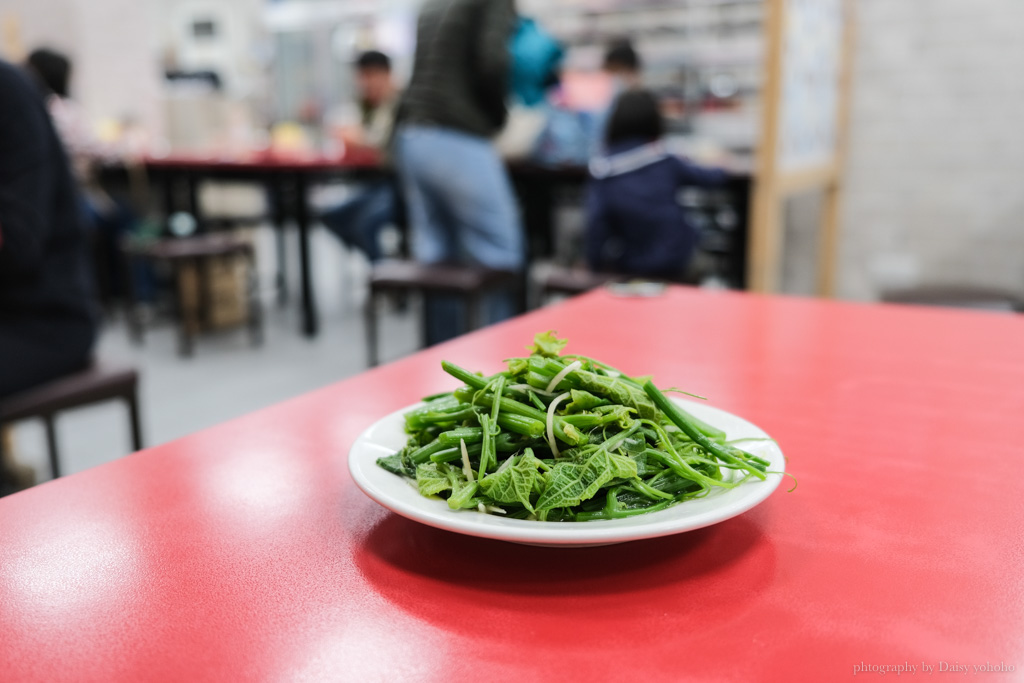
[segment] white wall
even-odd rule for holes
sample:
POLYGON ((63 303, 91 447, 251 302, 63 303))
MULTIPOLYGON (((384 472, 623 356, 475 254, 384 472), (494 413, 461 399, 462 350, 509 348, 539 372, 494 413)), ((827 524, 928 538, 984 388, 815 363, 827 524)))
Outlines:
POLYGON ((155 134, 162 130, 163 111, 159 99, 161 91, 162 73, 158 60, 158 50, 150 30, 149 5, 138 0, 104 0, 100 2, 79 0, 74 3, 78 14, 81 66, 75 81, 83 101, 94 121, 103 117, 121 118, 127 115, 136 118, 155 134))
POLYGON ((151 56, 154 51, 147 3, 130 0, 104 0, 100 3, 81 0, 2 0, 0 15, 15 18, 22 47, 28 51, 43 45, 65 52, 73 59, 72 94, 84 106, 91 120, 136 118, 154 130, 160 130, 161 114, 157 99, 160 75, 151 56))
POLYGON ((153 27, 161 52, 172 46, 178 67, 187 70, 211 69, 219 73, 230 96, 243 98, 251 96, 265 87, 265 57, 263 53, 268 47, 262 24, 262 13, 267 0, 151 0, 153 27), (209 19, 216 22, 218 35, 210 40, 192 36, 192 22, 198 19, 209 19))
POLYGON ((26 54, 11 54, 10 49, 17 49, 26 53, 40 46, 47 46, 77 58, 77 15, 70 0, 4 0, 0 7, 0 21, 3 25, 3 36, 4 44, 0 45, 0 56, 9 61, 20 61, 26 54), (17 45, 10 45, 6 42, 12 39, 16 40, 17 45), (12 30, 17 34, 13 36, 8 34, 8 30, 12 30))
POLYGON ((1024 292, 1024 42, 1019 35, 1024 22, 1024 2, 1014 0, 857 0, 858 20, 841 252, 840 293, 848 298, 871 299, 885 288, 937 282, 1005 287, 1024 292))

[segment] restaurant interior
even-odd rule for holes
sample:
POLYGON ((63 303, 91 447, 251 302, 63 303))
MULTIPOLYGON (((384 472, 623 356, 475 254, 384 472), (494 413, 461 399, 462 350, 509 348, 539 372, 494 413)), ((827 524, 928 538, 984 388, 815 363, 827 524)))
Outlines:
MULTIPOLYGON (((922 501, 907 518, 922 534, 911 576, 923 577, 917 602, 889 595, 896 616, 865 597, 829 622, 825 579, 807 586, 807 614, 799 613, 791 557, 827 557, 837 585, 860 582, 839 546, 902 545, 884 512, 855 508, 861 535, 841 531, 829 508, 902 478, 924 478, 918 490, 966 505, 948 480, 931 482, 924 443, 947 472, 977 433, 989 443, 963 498, 1019 480, 1024 336, 1024 84, 1024 5, 1017 0, 231 0, 2 0, 0 30, 0 142, 0 357, 0 515, 0 631, 19 680, 135 680, 157 662, 168 680, 339 680, 435 680, 446 670, 427 650, 473 644, 459 681, 494 665, 494 680, 640 680, 590 659, 603 621, 622 619, 627 636, 607 654, 630 658, 646 646, 654 653, 634 670, 657 680, 835 680, 892 666, 996 666, 991 680, 1012 680, 1024 663, 1020 546, 994 545, 973 568, 947 576, 930 564, 945 550, 967 553, 986 537, 967 521, 996 518, 1009 539, 1022 529, 1019 503, 995 494, 988 512, 971 507, 947 535, 922 501), (558 538, 503 528, 474 530, 466 515, 505 511, 500 497, 482 498, 450 524, 400 509, 354 464, 371 422, 429 395, 453 391, 452 374, 488 406, 461 428, 484 445, 451 442, 450 498, 486 475, 490 429, 537 430, 543 451, 534 477, 559 467, 559 387, 587 371, 613 382, 622 366, 631 395, 652 371, 660 387, 681 386, 763 426, 740 439, 775 439, 786 456, 784 484, 757 512, 693 524, 683 553, 657 534, 558 538), (179 607, 217 589, 196 575, 154 573, 166 595, 133 603, 155 629, 193 619, 196 632, 176 630, 164 655, 112 621, 123 591, 89 576, 151 571, 119 550, 117 525, 150 524, 136 537, 165 563, 213 563, 247 542, 278 577, 275 525, 308 545, 296 552, 301 567, 330 533, 356 560, 337 571, 378 596, 334 604, 349 621, 288 621, 328 593, 276 593, 265 613, 232 585, 209 612, 179 607), (643 614, 614 600, 613 576, 650 580, 684 602, 672 563, 684 569, 680 582, 710 581, 716 596, 729 580, 761 601, 707 606, 714 634, 733 629, 737 668, 694 654, 693 669, 671 669, 667 651, 630 630, 663 618, 646 593, 643 614), (83 276, 70 280, 71 261, 41 258, 50 275, 20 275, 19 217, 52 214, 65 238, 40 238, 44 249, 79 244, 83 276), (56 193, 33 193, 25 141, 37 126, 74 191, 63 215, 56 193), (446 598, 470 617, 538 625, 522 661, 439 608, 446 598), (462 592, 494 589, 429 549, 482 554, 471 566, 507 583, 522 607, 485 608, 462 592), (218 550, 203 549, 208 528, 167 551, 158 529, 216 516, 227 499, 235 506, 218 550), (509 358, 551 359, 545 331, 565 333, 572 353, 549 374, 498 375, 509 358), (599 615, 562 654, 539 643, 578 627, 545 611, 544 590, 562 610, 593 606, 599 615), (87 616, 104 635, 55 655, 47 639, 64 615, 87 616), (47 554, 57 529, 123 493, 136 502, 58 542, 66 555, 47 554), (632 540, 642 559, 587 553, 558 558, 530 545, 593 545, 632 540), (513 568, 534 562, 580 574, 536 592, 513 568), (938 588, 968 576, 965 596, 940 617, 938 588), (498 413, 508 384, 526 389, 519 422, 498 413), (244 637, 219 621, 234 606, 262 625, 244 637), (88 341, 82 319, 63 328, 45 316, 73 305, 89 311, 88 341), (35 284, 50 276, 61 297, 32 311, 35 284), (440 589, 429 604, 396 587, 403 577, 440 589), (418 654, 386 656, 389 623, 418 654), (851 473, 854 453, 879 457, 875 478, 851 473), (298 528, 333 513, 351 516, 353 527, 298 528), (22 83, 44 118, 20 124, 22 83), (203 658, 192 650, 217 624, 227 633, 203 658), (813 527, 804 546, 787 534, 790 515, 813 527), (788 629, 774 647, 752 634, 788 629), (894 451, 878 451, 866 431, 886 439, 894 451), (485 374, 461 376, 441 359, 485 374), (779 592, 757 594, 755 577, 779 592), (130 641, 126 655, 103 650, 130 641)), ((736 467, 734 441, 705 445, 692 441, 736 467)), ((574 381, 565 402, 594 399, 592 386, 574 381)), ((642 463, 635 495, 672 498, 644 483, 642 463)), ((534 525, 545 492, 523 502, 534 525)), ((863 561, 888 572, 881 550, 863 561)), ((634 395, 625 413, 648 417, 634 395)), ((584 504, 576 519, 604 519, 584 504)), ((711 647, 689 634, 679 647, 711 647)))

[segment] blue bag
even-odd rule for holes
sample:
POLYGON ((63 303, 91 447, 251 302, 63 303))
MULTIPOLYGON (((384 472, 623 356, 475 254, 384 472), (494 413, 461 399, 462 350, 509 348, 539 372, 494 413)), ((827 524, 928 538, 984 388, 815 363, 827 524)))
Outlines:
POLYGON ((525 17, 520 17, 515 31, 510 41, 511 70, 510 85, 514 101, 529 107, 535 106, 545 101, 545 91, 551 83, 564 55, 564 51, 559 42, 532 19, 525 17))

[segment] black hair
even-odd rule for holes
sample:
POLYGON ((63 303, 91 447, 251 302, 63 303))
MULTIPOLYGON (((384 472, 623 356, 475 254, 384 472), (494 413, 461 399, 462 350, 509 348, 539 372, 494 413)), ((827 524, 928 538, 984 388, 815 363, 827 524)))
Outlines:
POLYGON ((355 61, 355 65, 357 69, 381 69, 387 71, 391 71, 391 60, 387 55, 379 51, 372 50, 361 53, 355 61))
POLYGON ((631 71, 639 71, 641 67, 641 58, 628 39, 611 44, 606 52, 604 60, 604 70, 619 69, 623 69, 631 71))
POLYGON ((27 64, 38 80, 49 92, 63 98, 68 97, 68 90, 71 68, 71 62, 64 54, 48 49, 43 48, 34 50, 27 58, 27 64))
POLYGON ((609 146, 628 140, 656 141, 663 136, 664 124, 656 98, 648 90, 628 90, 619 95, 614 104, 605 132, 605 143, 609 146))

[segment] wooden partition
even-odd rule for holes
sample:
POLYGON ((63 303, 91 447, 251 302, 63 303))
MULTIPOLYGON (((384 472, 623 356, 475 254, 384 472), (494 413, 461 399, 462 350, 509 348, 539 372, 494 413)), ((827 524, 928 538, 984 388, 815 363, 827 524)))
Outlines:
POLYGON ((770 292, 779 290, 784 233, 783 210, 785 200, 797 193, 819 190, 825 194, 818 232, 819 243, 817 288, 819 295, 832 296, 835 286, 835 266, 839 232, 838 217, 842 185, 842 166, 848 105, 853 23, 851 0, 766 0, 764 29, 766 40, 761 130, 751 202, 752 210, 748 262, 748 287, 755 291, 770 292))
POLYGON ((21 35, 21 28, 18 18, 13 12, 0 10, 0 57, 11 62, 19 62, 25 57, 25 51, 21 35))

